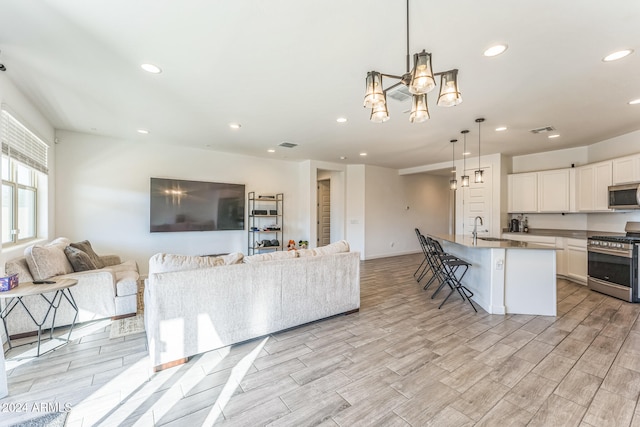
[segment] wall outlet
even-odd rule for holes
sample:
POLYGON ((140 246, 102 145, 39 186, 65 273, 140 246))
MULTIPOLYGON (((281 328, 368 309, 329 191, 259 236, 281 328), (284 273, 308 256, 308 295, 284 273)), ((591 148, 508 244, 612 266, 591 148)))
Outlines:
POLYGON ((502 259, 498 259, 496 262, 496 270, 503 270, 504 264, 504 260, 502 259))

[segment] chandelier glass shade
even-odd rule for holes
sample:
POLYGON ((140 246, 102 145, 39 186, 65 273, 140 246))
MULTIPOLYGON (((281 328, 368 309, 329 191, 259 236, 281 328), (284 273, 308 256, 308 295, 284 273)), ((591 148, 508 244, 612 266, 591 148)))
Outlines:
POLYGON ((386 74, 375 71, 368 72, 366 79, 366 90, 364 100, 364 107, 372 109, 370 120, 376 122, 383 122, 389 119, 388 109, 385 108, 386 114, 384 121, 380 119, 380 109, 379 104, 386 104, 386 92, 400 85, 405 85, 412 96, 412 107, 410 117, 410 123, 420 123, 429 119, 426 95, 436 87, 436 76, 441 76, 440 83, 441 87, 437 102, 437 106, 448 107, 455 106, 461 103, 462 99, 457 80, 458 73, 457 69, 434 73, 432 67, 432 54, 423 50, 413 55, 413 67, 410 71, 409 36, 409 0, 406 1, 407 18, 407 33, 406 72, 401 75, 386 74), (383 85, 383 78, 391 78, 399 81, 385 89, 383 85))
POLYGON ((469 133, 469 130, 464 130, 460 132, 463 134, 463 175, 461 178, 461 187, 469 187, 470 181, 469 176, 464 174, 466 174, 466 141, 466 134, 469 133))
POLYGON ((411 74, 411 80, 408 88, 409 92, 415 95, 425 94, 434 89, 436 85, 431 64, 431 54, 423 50, 423 51, 414 55, 414 67, 411 74))
POLYGON ((364 106, 367 108, 373 108, 379 104, 386 104, 386 97, 383 91, 382 86, 382 78, 380 73, 373 71, 367 73, 366 84, 366 91, 364 101, 364 106))
POLYGON ((423 122, 429 119, 430 117, 428 109, 427 102, 426 94, 421 94, 412 96, 412 106, 410 116, 410 123, 418 123, 423 122))
POLYGON ((389 116, 386 103, 377 103, 372 109, 370 120, 376 123, 381 123, 385 122, 389 120, 389 116))
POLYGON ((452 190, 456 190, 457 188, 457 182, 455 172, 455 144, 457 141, 457 139, 453 139, 450 141, 452 145, 452 173, 454 173, 453 177, 449 182, 451 191, 452 190))
POLYGON ((457 70, 451 70, 441 74, 441 88, 437 103, 438 106, 447 107, 455 106, 461 103, 462 99, 457 83, 457 70))

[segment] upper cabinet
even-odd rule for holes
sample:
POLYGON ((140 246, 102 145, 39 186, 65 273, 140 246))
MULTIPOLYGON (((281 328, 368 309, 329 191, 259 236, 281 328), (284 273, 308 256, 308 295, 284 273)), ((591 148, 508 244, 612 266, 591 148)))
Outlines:
POLYGON ((538 208, 537 199, 537 175, 536 171, 531 173, 512 174, 508 176, 508 212, 515 212, 526 213, 531 212, 537 212, 538 208))
POLYGON ((538 172, 538 212, 570 212, 570 206, 571 187, 570 182, 570 169, 562 169, 558 170, 554 170, 538 172))
POLYGON ((570 212, 570 197, 572 193, 570 175, 570 169, 560 169, 547 171, 514 174, 508 175, 508 211, 515 213, 558 212, 570 212))
POLYGON ((608 207, 608 186, 612 185, 612 161, 606 161, 583 166, 577 168, 576 175, 576 185, 577 189, 576 196, 576 207, 578 211, 583 212, 611 211, 608 207))
POLYGON ((640 155, 634 155, 612 160, 612 185, 640 182, 640 155))

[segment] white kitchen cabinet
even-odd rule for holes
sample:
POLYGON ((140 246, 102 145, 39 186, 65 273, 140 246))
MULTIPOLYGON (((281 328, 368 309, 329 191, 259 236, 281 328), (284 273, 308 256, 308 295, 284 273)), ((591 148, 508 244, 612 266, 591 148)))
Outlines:
POLYGON ((610 211, 608 208, 608 186, 612 185, 612 161, 608 161, 588 165, 577 168, 576 175, 577 198, 576 202, 578 211, 585 212, 610 211))
POLYGON ((542 171, 537 173, 538 193, 538 212, 570 212, 570 169, 561 169, 556 170, 542 171))
POLYGON ((612 185, 631 183, 640 181, 640 154, 616 159, 612 160, 612 185))
POLYGON ((537 212, 538 208, 537 197, 538 197, 537 186, 537 174, 535 171, 530 173, 512 174, 508 176, 508 212, 521 213, 537 212))
POLYGON ((567 272, 566 275, 571 279, 586 284, 587 280, 587 267, 588 263, 587 246, 587 239, 579 239, 567 238, 565 252, 567 272))

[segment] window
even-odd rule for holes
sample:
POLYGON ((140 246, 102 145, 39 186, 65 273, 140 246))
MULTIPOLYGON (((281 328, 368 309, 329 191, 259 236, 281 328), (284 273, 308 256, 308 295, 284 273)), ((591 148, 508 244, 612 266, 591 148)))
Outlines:
POLYGON ((2 183, 2 244, 6 245, 24 242, 36 238, 38 231, 38 197, 38 181, 47 175, 47 145, 25 127, 3 108, 0 119, 0 138, 2 142, 2 157, 1 161, 2 183))

